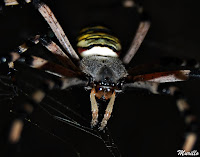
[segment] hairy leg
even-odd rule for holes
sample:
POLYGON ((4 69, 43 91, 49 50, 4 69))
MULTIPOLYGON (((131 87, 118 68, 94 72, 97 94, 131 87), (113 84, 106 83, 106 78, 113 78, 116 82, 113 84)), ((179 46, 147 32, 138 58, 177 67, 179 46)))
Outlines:
POLYGON ((33 1, 34 4, 38 10, 47 22, 56 36, 59 41, 63 47, 67 52, 75 61, 79 61, 80 60, 79 57, 71 45, 69 41, 62 28, 58 22, 52 11, 50 9, 46 4, 36 1, 33 1))
POLYGON ((111 97, 108 105, 105 112, 104 117, 101 123, 101 127, 100 125, 99 130, 103 130, 107 124, 108 121, 111 116, 111 114, 112 112, 115 99, 115 95, 116 95, 115 91, 114 91, 111 97))
POLYGON ((95 94, 96 92, 94 87, 91 91, 90 97, 91 105, 92 116, 91 127, 94 127, 98 122, 98 106, 96 101, 95 94))

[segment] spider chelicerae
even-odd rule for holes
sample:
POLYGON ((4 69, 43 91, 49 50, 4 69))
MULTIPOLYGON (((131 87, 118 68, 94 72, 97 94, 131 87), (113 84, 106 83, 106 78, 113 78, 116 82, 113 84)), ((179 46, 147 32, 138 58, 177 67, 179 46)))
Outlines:
MULTIPOLYGON (((50 10, 46 4, 34 1, 32 2, 46 20, 50 26, 68 55, 68 56, 52 41, 44 36, 38 35, 32 38, 25 44, 19 46, 18 50, 11 53, 7 56, 1 58, 1 61, 8 64, 11 69, 16 69, 21 66, 26 70, 24 63, 32 68, 41 69, 49 73, 58 77, 51 76, 45 73, 33 70, 35 79, 38 79, 40 83, 38 89, 32 93, 31 99, 24 103, 23 113, 22 117, 18 118, 13 124, 9 138, 14 143, 18 141, 20 136, 20 131, 23 126, 24 112, 27 116, 32 113, 36 104, 41 102, 47 91, 55 88, 62 89, 77 85, 84 86, 91 89, 90 99, 91 103, 92 117, 91 126, 94 127, 98 124, 98 106, 96 101, 96 97, 105 99, 109 101, 105 114, 100 123, 99 130, 104 130, 112 111, 116 94, 126 90, 128 88, 144 88, 155 94, 166 94, 175 96, 176 102, 181 113, 183 113, 185 121, 191 127, 195 121, 194 115, 190 114, 190 108, 184 97, 177 87, 163 84, 161 83, 168 82, 183 81, 196 75, 195 70, 185 70, 184 67, 188 66, 197 69, 199 66, 198 62, 191 60, 182 60, 174 58, 164 58, 157 64, 151 65, 152 69, 157 69, 158 64, 163 66, 164 72, 157 71, 157 73, 154 72, 147 66, 136 67, 127 71, 124 66, 130 62, 143 40, 150 26, 150 22, 145 19, 140 24, 130 49, 129 50, 122 60, 123 64, 119 59, 117 54, 120 50, 119 41, 113 36, 109 37, 110 31, 102 26, 91 27, 82 32, 82 35, 93 35, 96 33, 105 33, 105 37, 99 35, 96 40, 97 44, 92 41, 91 43, 83 43, 78 45, 82 59, 80 59, 76 52, 72 48, 62 29, 50 10), (58 57, 62 65, 58 65, 38 57, 33 56, 24 58, 20 56, 23 53, 30 47, 40 42, 48 49, 58 57), (183 67, 181 70, 176 70, 172 69, 166 72, 165 66, 169 66, 172 64, 183 67), (108 37, 115 43, 106 43, 108 37), (38 73, 42 78, 35 76, 38 73), (98 47, 102 51, 104 52, 98 52, 98 47), (19 63, 13 64, 17 59, 19 63), (103 42, 97 41, 99 40, 103 40, 103 42), (145 74, 141 73, 145 70, 145 74)), ((187 151, 192 150, 192 146, 195 142, 196 138, 195 130, 191 130, 190 129, 183 147, 187 151)), ((23 73, 17 72, 15 78, 20 78, 23 73)), ((138 6, 137 7, 142 17, 143 15, 142 8, 138 6)), ((88 42, 88 39, 84 38, 79 40, 81 41, 88 42)), ((8 6, 9 1, 7 1, 8 6)))

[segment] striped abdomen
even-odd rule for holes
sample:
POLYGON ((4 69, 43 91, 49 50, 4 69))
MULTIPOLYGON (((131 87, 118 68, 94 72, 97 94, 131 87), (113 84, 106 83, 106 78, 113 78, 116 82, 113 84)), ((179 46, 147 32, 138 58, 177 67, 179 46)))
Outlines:
POLYGON ((114 57, 118 57, 119 53, 121 49, 121 45, 119 39, 115 37, 111 34, 110 30, 104 27, 100 26, 96 26, 94 27, 88 27, 84 29, 82 29, 78 38, 78 44, 77 42, 78 51, 82 57, 90 56, 92 55, 109 56, 114 57))

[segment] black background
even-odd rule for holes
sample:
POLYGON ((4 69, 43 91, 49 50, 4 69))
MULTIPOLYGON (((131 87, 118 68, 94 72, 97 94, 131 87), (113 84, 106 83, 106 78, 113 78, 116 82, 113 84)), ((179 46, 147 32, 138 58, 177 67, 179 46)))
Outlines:
MULTIPOLYGON (((177 156, 177 151, 180 147, 184 132, 184 128, 183 119, 180 117, 172 97, 154 95, 141 91, 133 92, 129 91, 118 96, 116 100, 112 117, 109 121, 108 126, 116 143, 118 146, 122 156, 131 156, 144 157, 152 155, 155 156, 169 157, 177 156)), ((150 30, 141 47, 132 61, 131 66, 150 62, 164 56, 176 56, 182 58, 193 58, 200 60, 199 48, 200 38, 200 25, 199 18, 200 14, 199 7, 200 2, 197 0, 190 1, 182 0, 175 0, 171 1, 167 0, 143 0, 143 6, 151 19, 152 23, 150 30)), ((59 0, 55 1, 47 1, 75 49, 76 45, 76 38, 81 28, 92 25, 103 25, 109 27, 118 36, 122 43, 123 50, 122 55, 126 52, 133 37, 139 22, 139 18, 135 9, 129 9, 121 7, 121 1, 113 0, 104 0, 98 1, 90 0, 64 1, 59 0)), ((25 127, 20 149, 23 154, 33 155, 43 153, 54 156, 71 156, 72 148, 71 144, 78 149, 81 156, 94 156, 98 157, 103 156, 107 157, 111 156, 101 141, 92 136, 55 121, 42 110, 38 109, 32 114, 32 121, 45 128, 49 128, 63 139, 67 139, 69 144, 65 144, 53 136, 29 123, 25 127)), ((26 38, 39 33, 45 33, 49 30, 48 26, 38 12, 29 5, 21 7, 11 7, 4 9, 0 16, 0 53, 5 54, 22 43, 26 38)), ((90 109, 89 92, 79 88, 74 88, 76 89, 65 92, 54 93, 56 98, 62 99, 64 103, 77 106, 86 110, 86 115, 90 115, 90 109)), ((200 83, 197 79, 193 81, 176 83, 183 91, 188 98, 194 112, 199 117, 200 110, 199 103, 200 83)), ((1 136, 3 136, 9 121, 14 114, 9 114, 9 106, 10 101, 2 101, 0 106, 1 108, 1 136)), ((37 48, 38 53, 45 51, 44 48, 37 48)))

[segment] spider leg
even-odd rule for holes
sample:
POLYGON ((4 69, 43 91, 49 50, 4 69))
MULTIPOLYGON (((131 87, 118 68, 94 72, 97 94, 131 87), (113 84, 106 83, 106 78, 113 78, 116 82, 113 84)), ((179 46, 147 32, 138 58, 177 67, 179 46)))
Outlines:
POLYGON ((114 91, 111 97, 105 112, 104 117, 101 123, 101 127, 100 125, 99 130, 103 130, 107 124, 107 122, 111 116, 111 114, 112 112, 115 99, 115 95, 116 95, 115 91, 114 91))
POLYGON ((38 103, 44 98, 45 94, 42 90, 37 90, 32 93, 31 97, 32 103, 31 101, 29 102, 25 102, 22 106, 24 107, 21 109, 21 113, 17 116, 19 117, 15 119, 11 125, 10 133, 9 134, 8 139, 10 144, 15 144, 19 142, 24 125, 24 119, 33 112, 35 103, 38 103))
POLYGON ((56 18, 53 13, 47 5, 38 1, 39 0, 34 0, 33 2, 35 6, 47 22, 53 31, 59 41, 63 47, 67 52, 75 61, 79 61, 79 57, 71 45, 69 41, 62 28, 58 22, 56 18))
POLYGON ((95 94, 96 92, 94 87, 91 91, 90 97, 91 105, 92 116, 91 127, 94 127, 98 122, 98 106, 96 101, 95 94))
POLYGON ((163 58, 162 58, 158 61, 154 63, 146 64, 137 66, 128 70, 129 75, 126 79, 126 82, 139 81, 149 81, 162 83, 169 82, 185 81, 193 79, 197 79, 200 78, 200 72, 199 68, 200 64, 199 62, 193 59, 183 59, 172 57, 165 57, 163 58))
MULTIPOLYGON (((14 64, 13 62, 17 60, 21 57, 20 55, 27 51, 30 48, 36 45, 41 41, 42 45, 44 46, 57 57, 62 64, 63 65, 68 68, 72 69, 75 71, 79 71, 79 70, 74 64, 71 60, 60 48, 57 44, 50 40, 50 38, 46 37, 41 37, 38 35, 36 35, 36 36, 27 40, 26 42, 19 46, 18 47, 17 49, 2 57, 0 57, 0 63, 7 63, 9 67, 10 68, 14 68, 14 64)), ((36 58, 38 58, 38 62, 40 57, 35 57, 35 61, 36 63, 36 58)))
POLYGON ((5 63, 7 63, 9 67, 10 68, 14 68, 14 63, 12 62, 14 62, 20 58, 20 55, 27 51, 30 47, 34 47, 33 46, 38 44, 39 43, 39 39, 40 37, 41 36, 37 35, 34 37, 29 39, 24 43, 17 47, 16 49, 12 51, 8 54, 4 55, 0 57, 0 64, 5 63))
POLYGON ((136 3, 135 4, 134 0, 123 0, 122 3, 123 7, 128 8, 135 7, 136 3))
POLYGON ((178 70, 174 71, 160 72, 149 73, 147 74, 133 76, 129 76, 126 78, 127 82, 131 80, 134 80, 134 82, 139 81, 148 81, 161 83, 172 82, 183 81, 187 81, 193 79, 199 78, 200 76, 200 71, 198 70, 178 70))
POLYGON ((34 68, 46 71, 46 72, 62 77, 64 76, 68 77, 77 76, 82 73, 76 73, 73 71, 58 64, 56 64, 52 62, 50 62, 42 58, 34 56, 28 56, 26 57, 21 57, 18 61, 22 62, 31 67, 34 68))
MULTIPOLYGON (((18 5, 20 3, 16 0, 4 0, 4 2, 5 4, 3 5, 7 6, 14 5, 18 5)), ((32 1, 30 0, 23 0, 27 3, 30 3, 32 1)))
POLYGON ((17 5, 21 6, 21 4, 29 3, 33 0, 1 0, 0 3, 0 14, 4 9, 5 7, 17 5))
POLYGON ((195 144, 197 139, 199 129, 199 125, 198 125, 196 116, 195 115, 191 113, 191 109, 190 106, 185 97, 182 93, 177 87, 166 84, 162 84, 153 82, 143 81, 137 81, 139 82, 129 83, 128 83, 123 86, 123 90, 124 90, 128 87, 135 88, 141 88, 146 89, 153 93, 154 94, 163 94, 173 96, 175 99, 177 107, 179 111, 183 117, 186 125, 187 125, 188 129, 185 141, 182 147, 182 149, 186 151, 186 152, 190 152, 195 144))
POLYGON ((4 0, 5 6, 16 5, 18 5, 19 4, 17 0, 4 0))
POLYGON ((52 53, 53 53, 62 64, 63 65, 66 67, 70 68, 76 71, 80 71, 79 70, 76 66, 71 60, 62 50, 58 45, 49 38, 46 36, 41 38, 40 39, 40 40, 43 46, 44 46, 52 53))
POLYGON ((20 112, 17 119, 13 121, 11 128, 9 136, 9 140, 11 144, 14 144, 19 142, 21 134, 24 124, 24 119, 31 114, 38 105, 43 99, 48 91, 55 89, 64 89, 68 88, 72 86, 85 85, 87 85, 88 81, 87 80, 83 80, 79 78, 75 77, 67 78, 60 78, 44 72, 36 69, 30 68, 19 62, 16 63, 16 68, 19 69, 23 69, 16 72, 16 74, 15 78, 17 82, 15 82, 19 85, 22 84, 27 83, 32 87, 34 88, 30 95, 30 99, 26 100, 27 101, 22 104, 21 105, 20 112), (33 85, 34 81, 36 83, 33 85), (29 75, 26 74, 29 73, 29 75))
POLYGON ((76 76, 80 74, 81 74, 78 69, 68 57, 64 55, 64 53, 59 47, 59 46, 49 39, 41 37, 38 35, 34 36, 36 37, 30 39, 26 42, 21 45, 15 50, 4 56, 0 58, 0 63, 6 63, 11 71, 11 73, 13 68, 14 70, 14 63, 17 59, 18 60, 27 64, 28 66, 39 69, 44 70, 50 73, 61 76, 65 76, 69 77, 76 76), (39 41, 42 41, 42 44, 49 50, 59 58, 61 62, 62 61, 65 62, 65 65, 69 65, 67 66, 73 69, 74 70, 71 70, 62 66, 46 60, 39 57, 33 56, 31 56, 21 57, 21 53, 22 54, 32 47, 39 43, 39 41), (72 71, 75 70, 76 72, 72 71))
POLYGON ((140 22, 134 38, 133 37, 133 42, 132 40, 131 45, 128 51, 125 55, 122 60, 124 64, 129 64, 132 59, 136 53, 144 39, 150 27, 150 21, 147 19, 145 14, 143 10, 143 7, 136 3, 132 0, 124 0, 124 3, 123 3, 125 7, 134 7, 136 8, 138 12, 141 17, 141 22, 140 22))
MULTIPOLYGON (((21 56, 17 53, 15 52, 11 52, 9 58, 12 58, 10 61, 7 56, 6 61, 7 59, 8 63, 10 69, 14 68, 14 61, 19 60, 21 62, 25 63, 29 66, 33 68, 42 69, 40 70, 45 70, 45 71, 62 77, 63 76, 68 76, 68 77, 72 76, 76 76, 80 74, 81 73, 76 73, 73 71, 60 65, 53 63, 39 57, 34 56, 20 57, 21 56)), ((2 57, 2 60, 6 58, 4 57, 2 57)))

